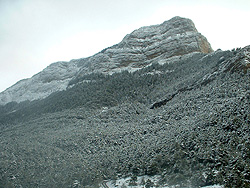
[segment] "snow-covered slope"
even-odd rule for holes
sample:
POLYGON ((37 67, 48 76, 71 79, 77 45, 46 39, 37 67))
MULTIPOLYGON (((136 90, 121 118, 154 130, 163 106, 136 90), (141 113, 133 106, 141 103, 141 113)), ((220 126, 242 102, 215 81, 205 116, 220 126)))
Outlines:
POLYGON ((0 104, 5 104, 9 102, 14 101, 19 102, 27 100, 31 101, 44 98, 48 96, 52 93, 58 91, 65 90, 67 87, 69 81, 76 73, 79 69, 76 62, 73 61, 69 62, 57 62, 52 64, 39 73, 35 75, 28 79, 21 80, 14 85, 4 91, 4 92, 0 93, 0 104))
POLYGON ((57 91, 65 90, 67 87, 70 80, 88 74, 95 72, 110 74, 124 70, 133 71, 144 67, 150 64, 155 59, 163 60, 172 57, 196 52, 209 53, 213 51, 206 38, 199 33, 195 27, 193 22, 189 19, 179 17, 175 17, 159 25, 148 26, 140 28, 127 35, 121 42, 111 47, 105 49, 91 57, 76 60, 72 60, 69 62, 57 62, 52 64, 39 73, 28 79, 22 80, 18 82, 0 94, 0 106, 13 101, 19 102, 27 100, 31 101, 44 98, 57 91))

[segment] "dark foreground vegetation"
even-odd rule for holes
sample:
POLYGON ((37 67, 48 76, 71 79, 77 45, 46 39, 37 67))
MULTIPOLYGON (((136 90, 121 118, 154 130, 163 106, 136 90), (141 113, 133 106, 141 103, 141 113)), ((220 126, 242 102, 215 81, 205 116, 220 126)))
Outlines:
POLYGON ((241 49, 226 52, 218 51, 208 55, 200 54, 195 54, 172 60, 163 65, 155 64, 134 73, 124 72, 108 76, 93 74, 72 80, 67 90, 56 93, 43 100, 30 102, 12 103, 0 107, 0 187, 97 187, 99 183, 106 179, 116 179, 120 177, 147 175, 161 175, 159 185, 167 182, 170 185, 176 185, 194 187, 217 184, 225 185, 225 187, 250 187, 250 136, 249 132, 250 112, 250 99, 249 70, 240 63, 244 60, 241 49))

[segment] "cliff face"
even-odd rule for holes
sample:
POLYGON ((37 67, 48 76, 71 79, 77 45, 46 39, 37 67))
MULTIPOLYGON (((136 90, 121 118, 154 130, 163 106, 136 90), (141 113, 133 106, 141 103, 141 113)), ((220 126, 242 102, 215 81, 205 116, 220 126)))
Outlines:
POLYGON ((164 59, 172 57, 191 53, 196 52, 209 53, 213 51, 211 47, 206 38, 199 33, 195 27, 193 22, 188 19, 178 17, 174 17, 174 18, 159 25, 147 26, 134 31, 126 36, 120 43, 109 48, 105 49, 101 52, 88 59, 88 63, 91 67, 84 67, 82 70, 85 74, 92 71, 98 71, 107 72, 111 73, 125 68, 131 70, 144 67, 152 62, 153 59, 158 58, 164 59))
POLYGON ((71 80, 81 76, 95 72, 110 74, 124 70, 133 71, 137 70, 146 66, 157 60, 163 60, 175 56, 183 55, 195 52, 208 53, 213 51, 209 43, 205 37, 199 33, 195 27, 193 22, 189 19, 179 17, 175 17, 159 25, 147 26, 136 30, 129 34, 119 43, 111 47, 105 49, 91 57, 74 60, 67 62, 58 62, 52 64, 39 73, 30 78, 18 82, 0 94, 0 106, 13 101, 19 102, 27 100, 31 101, 44 98, 57 91, 65 90, 71 80))
POLYGON ((214 185, 223 185, 220 187, 250 187, 250 170, 249 166, 250 150, 250 89, 249 85, 250 71, 250 46, 229 51, 218 50, 213 53, 209 44, 203 36, 198 33, 190 20, 177 17, 160 25, 145 27, 139 29, 126 36, 121 42, 98 53, 92 57, 64 62, 59 62, 52 64, 42 71, 31 78, 19 82, 1 94, 1 100, 10 101, 34 100, 44 98, 36 101, 20 103, 9 103, 5 105, 0 105, 0 167, 2 173, 0 177, 0 187, 60 187, 100 187, 105 185, 106 180, 112 180, 112 187, 122 177, 129 177, 128 186, 141 183, 154 186, 148 181, 135 181, 144 176, 153 177, 157 186, 188 187, 210 187, 214 185), (123 70, 129 70, 111 75, 105 75, 123 70))

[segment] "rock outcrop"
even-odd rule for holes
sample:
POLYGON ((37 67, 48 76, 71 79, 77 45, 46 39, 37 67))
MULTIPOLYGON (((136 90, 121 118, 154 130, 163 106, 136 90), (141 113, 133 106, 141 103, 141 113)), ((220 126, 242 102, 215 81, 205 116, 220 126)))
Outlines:
POLYGON ((162 59, 166 59, 174 56, 178 56, 194 52, 209 53, 213 51, 209 43, 205 37, 199 33, 195 27, 194 23, 189 19, 179 17, 175 17, 170 20, 166 21, 160 25, 146 26, 134 31, 126 36, 124 38, 120 43, 113 46, 105 49, 90 58, 86 59, 86 64, 89 66, 84 66, 81 70, 81 74, 87 74, 90 72, 98 72, 111 73, 123 70, 125 69, 131 71, 144 67, 152 62, 155 58, 162 59))
POLYGON ((0 94, 0 106, 13 101, 19 102, 27 100, 31 101, 44 98, 57 91, 66 90, 70 80, 88 74, 95 72, 110 74, 124 70, 134 71, 149 65, 157 59, 160 60, 169 58, 175 56, 179 56, 195 52, 208 53, 213 51, 207 39, 197 31, 193 22, 189 19, 179 17, 175 17, 159 25, 147 26, 136 30, 129 34, 119 43, 111 47, 107 48, 96 54, 90 57, 76 60, 72 60, 69 62, 58 62, 52 64, 39 73, 28 79, 22 80, 18 82, 0 94))
POLYGON ((0 105, 3 105, 9 102, 15 101, 20 102, 28 100, 31 101, 44 98, 57 91, 66 90, 68 83, 71 79, 77 72, 79 69, 76 62, 72 61, 70 63, 66 62, 57 62, 50 65, 42 71, 28 79, 21 80, 12 86, 1 93, 0 94, 0 105))

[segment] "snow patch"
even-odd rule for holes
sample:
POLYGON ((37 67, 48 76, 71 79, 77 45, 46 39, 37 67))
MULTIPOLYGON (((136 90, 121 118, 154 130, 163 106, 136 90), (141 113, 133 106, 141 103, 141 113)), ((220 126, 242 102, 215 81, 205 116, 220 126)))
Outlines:
MULTIPOLYGON (((108 180, 103 182, 98 186, 101 188, 107 188, 105 187, 114 188, 130 187, 137 188, 145 188, 146 183, 149 181, 151 182, 153 186, 150 187, 154 188, 158 187, 163 188, 175 188, 179 187, 179 185, 175 185, 171 186, 167 185, 168 184, 160 185, 158 183, 159 181, 161 176, 160 175, 150 176, 144 175, 146 176, 138 176, 136 182, 135 180, 135 185, 131 185, 131 177, 128 177, 115 180, 108 180)), ((224 188, 224 186, 222 185, 209 185, 211 186, 206 186, 200 188, 224 188)))

